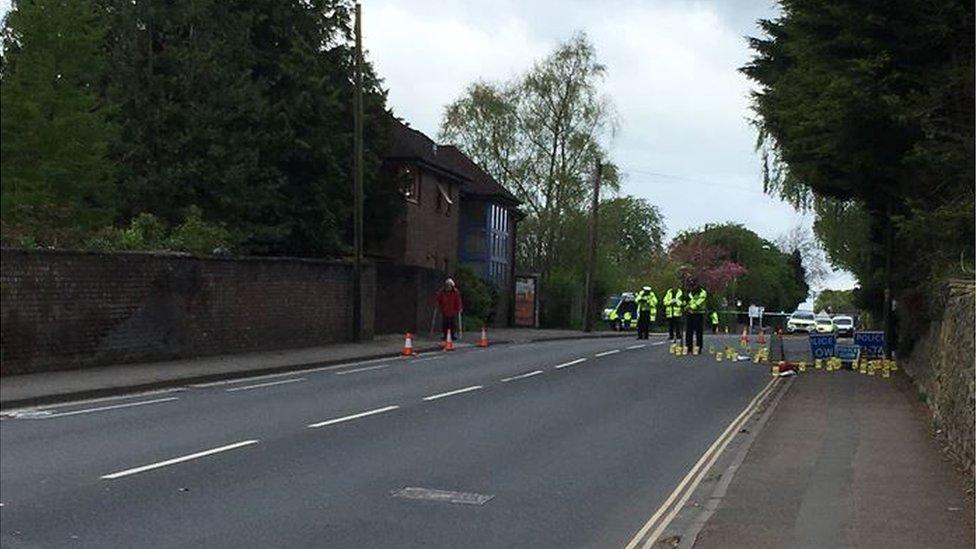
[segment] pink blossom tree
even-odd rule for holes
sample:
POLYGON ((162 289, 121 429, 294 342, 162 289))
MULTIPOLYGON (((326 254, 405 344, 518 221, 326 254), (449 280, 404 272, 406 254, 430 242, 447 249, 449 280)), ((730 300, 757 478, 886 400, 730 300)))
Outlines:
POLYGON ((679 270, 684 282, 689 283, 697 282, 703 286, 710 294, 715 295, 721 294, 732 281, 748 272, 744 266, 730 259, 728 251, 720 246, 707 243, 698 235, 685 240, 673 243, 669 251, 669 256, 672 261, 679 265, 679 270))

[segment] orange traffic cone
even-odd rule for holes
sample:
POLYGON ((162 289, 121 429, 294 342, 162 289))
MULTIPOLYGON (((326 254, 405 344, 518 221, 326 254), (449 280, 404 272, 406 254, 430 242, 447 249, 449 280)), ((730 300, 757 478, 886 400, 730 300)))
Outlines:
POLYGON ((749 346, 749 337, 747 333, 747 328, 743 328, 743 331, 741 336, 740 337, 740 346, 745 347, 749 346))
POLYGON ((485 348, 489 345, 487 336, 486 327, 483 325, 481 332, 481 337, 477 344, 478 347, 485 348))
POLYGON ((446 337, 443 343, 443 351, 453 351, 454 349, 452 334, 449 328, 446 333, 446 337))
POLYGON ((764 330, 761 330, 758 336, 758 341, 757 339, 758 344, 763 345, 767 344, 766 343, 766 338, 765 340, 764 330))
POLYGON ((403 348, 401 352, 401 356, 411 356, 414 354, 412 340, 412 334, 408 332, 405 335, 405 340, 403 348))

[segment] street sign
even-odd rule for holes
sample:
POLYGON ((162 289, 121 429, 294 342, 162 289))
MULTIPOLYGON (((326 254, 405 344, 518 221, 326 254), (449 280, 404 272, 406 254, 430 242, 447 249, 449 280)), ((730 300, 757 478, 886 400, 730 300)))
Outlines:
POLYGON ((748 314, 749 318, 762 318, 764 311, 764 307, 754 306, 756 305, 750 305, 748 309, 748 314))
POLYGON ((814 359, 822 359, 835 356, 836 336, 832 334, 828 335, 820 335, 812 334, 809 336, 811 351, 811 353, 814 359))
POLYGON ((856 331, 854 337, 854 344, 861 348, 861 356, 868 358, 881 358, 884 356, 885 336, 884 332, 880 331, 856 331))
POLYGON ((857 361, 860 355, 860 347, 856 345, 845 344, 843 345, 839 344, 835 346, 835 356, 845 362, 849 362, 853 363, 857 361))

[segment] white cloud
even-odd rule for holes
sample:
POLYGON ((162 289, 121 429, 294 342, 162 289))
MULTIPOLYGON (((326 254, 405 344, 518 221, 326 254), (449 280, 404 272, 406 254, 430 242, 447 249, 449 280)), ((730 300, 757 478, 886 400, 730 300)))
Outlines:
MULTIPOLYGON (((737 70, 751 58, 743 35, 755 33, 755 19, 772 16, 770 0, 738 0, 724 3, 669 0, 646 2, 620 0, 607 3, 560 0, 521 2, 506 0, 498 2, 411 0, 370 0, 364 7, 364 37, 372 60, 389 88, 391 108, 415 127, 435 136, 444 107, 478 79, 505 80, 526 69, 577 30, 587 31, 608 71, 604 89, 616 103, 622 127, 609 147, 613 158, 626 172, 623 192, 648 199, 663 211, 671 234, 707 223, 735 221, 772 240, 800 221, 809 225, 813 220, 761 192, 761 163, 754 150, 756 135, 748 123, 750 82, 737 70), (660 177, 649 172, 679 177, 660 177)), ((842 272, 829 283, 848 287, 852 279, 842 272)))
POLYGON ((460 95, 469 84, 479 79, 504 80, 513 76, 524 66, 522 62, 544 55, 550 45, 544 41, 531 38, 526 21, 510 16, 502 17, 490 25, 476 26, 463 18, 450 15, 431 17, 429 10, 417 9, 416 3, 377 3, 364 16, 364 42, 377 71, 385 80, 390 90, 390 103, 395 112, 414 126, 432 136, 436 135, 444 107, 460 95))

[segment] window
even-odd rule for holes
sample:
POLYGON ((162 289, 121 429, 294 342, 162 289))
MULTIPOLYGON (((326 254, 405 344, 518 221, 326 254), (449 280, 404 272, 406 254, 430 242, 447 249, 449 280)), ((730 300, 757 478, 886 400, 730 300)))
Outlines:
POLYGON ((420 177, 418 171, 411 166, 401 166, 397 172, 397 185, 400 192, 408 202, 419 204, 420 196, 420 177))
POLYGON ((448 217, 450 214, 453 203, 450 194, 450 186, 439 182, 437 183, 438 195, 436 206, 437 211, 443 211, 448 217))

